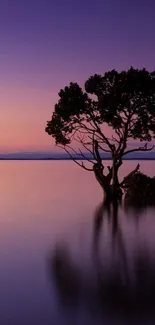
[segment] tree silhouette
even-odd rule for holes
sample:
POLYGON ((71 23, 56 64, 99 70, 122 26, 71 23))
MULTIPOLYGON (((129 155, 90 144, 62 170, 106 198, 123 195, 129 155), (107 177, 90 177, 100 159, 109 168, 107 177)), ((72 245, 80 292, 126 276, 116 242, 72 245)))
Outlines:
MULTIPOLYGON (((118 171, 122 163, 122 158, 132 152, 153 150, 148 145, 155 136, 155 72, 149 72, 144 69, 138 70, 131 67, 128 71, 118 72, 114 70, 107 72, 103 76, 95 74, 88 79, 85 84, 85 91, 83 91, 77 83, 70 83, 70 85, 59 91, 59 100, 55 107, 51 120, 47 122, 46 132, 54 138, 56 145, 64 149, 77 164, 88 171, 93 171, 97 180, 103 189, 105 196, 109 199, 121 197, 123 182, 120 183, 118 179, 118 171), (112 165, 108 167, 108 172, 105 172, 104 164, 103 153, 107 153, 111 155, 112 161, 112 165), (129 149, 128 141, 132 139, 140 141, 145 141, 145 144, 129 149), (111 132, 111 137, 106 136, 107 125, 111 132), (90 154, 91 159, 85 154, 90 154), (85 163, 88 159, 89 164, 85 163)), ((140 166, 137 166, 133 173, 137 171, 140 166)))

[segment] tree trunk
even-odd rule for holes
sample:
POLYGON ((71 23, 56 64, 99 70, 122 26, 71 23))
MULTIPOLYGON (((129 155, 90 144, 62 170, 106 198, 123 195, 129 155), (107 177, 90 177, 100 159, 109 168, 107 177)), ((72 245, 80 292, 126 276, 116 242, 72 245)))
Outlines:
POLYGON ((109 173, 105 176, 103 173, 103 166, 97 163, 95 164, 94 165, 94 173, 96 178, 98 182, 102 188, 104 193, 104 201, 110 202, 112 201, 112 197, 113 195, 111 183, 112 175, 112 169, 109 168, 109 173))
POLYGON ((109 171, 110 172, 106 175, 103 174, 103 167, 102 165, 98 163, 94 164, 94 173, 96 178, 103 190, 104 194, 104 201, 111 202, 117 201, 121 199, 122 195, 122 193, 121 189, 119 185, 118 176, 118 170, 121 164, 121 162, 113 161, 113 166, 112 168, 108 167, 109 171), (112 185, 111 183, 112 181, 112 185))
POLYGON ((113 161, 112 172, 112 187, 113 197, 113 201, 116 201, 121 200, 122 196, 122 190, 120 186, 120 184, 118 178, 118 172, 119 168, 122 164, 122 160, 121 159, 117 160, 114 157, 113 161))
POLYGON ((103 169, 104 169, 103 165, 99 163, 95 163, 93 168, 95 176, 98 182, 102 188, 104 193, 104 201, 111 202, 117 201, 121 199, 122 195, 122 192, 119 184, 118 177, 118 170, 122 163, 121 160, 118 161, 114 159, 112 168, 110 167, 108 167, 109 171, 110 172, 106 175, 103 174, 103 169))

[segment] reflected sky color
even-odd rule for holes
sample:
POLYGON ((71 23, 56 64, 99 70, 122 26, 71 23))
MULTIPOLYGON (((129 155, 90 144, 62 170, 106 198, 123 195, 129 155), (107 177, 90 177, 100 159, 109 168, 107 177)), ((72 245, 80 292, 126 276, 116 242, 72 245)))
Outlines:
POLYGON ((154 69, 155 46, 154 39, 154 30, 155 26, 154 17, 155 6, 154 1, 136 1, 110 0, 82 1, 60 0, 56 1, 46 0, 0 0, 0 37, 1 41, 0 60, 0 109, 1 113, 0 124, 1 133, 0 142, 0 152, 9 151, 47 150, 53 148, 53 142, 44 132, 45 121, 50 118, 54 104, 58 99, 57 95, 60 89, 71 81, 78 81, 82 87, 86 79, 94 73, 103 73, 107 70, 115 68, 119 70, 128 68, 132 65, 139 68, 145 67, 150 70, 154 69))
MULTIPOLYGON (((87 324, 83 318, 84 323, 74 318, 71 323, 65 321, 62 311, 59 306, 57 300, 54 283, 50 282, 46 266, 46 261, 48 254, 54 250, 56 245, 60 243, 65 243, 73 255, 76 263, 85 272, 89 272, 92 264, 92 242, 94 218, 94 213, 97 206, 102 202, 102 191, 96 181, 93 174, 83 170, 71 162, 43 162, 39 161, 31 162, 27 161, 19 162, 1 162, 0 167, 1 172, 0 193, 0 286, 0 299, 1 303, 0 308, 0 322, 4 325, 17 324, 36 324, 40 325, 47 324, 61 325, 70 324, 87 324)), ((155 224, 154 211, 149 211, 140 216, 139 221, 135 223, 136 218, 130 211, 128 218, 124 218, 123 209, 120 216, 120 224, 124 232, 125 240, 130 249, 134 246, 137 240, 141 242, 144 246, 155 247, 155 238, 154 234, 155 224)), ((151 176, 155 175, 155 167, 154 162, 141 162, 141 170, 151 176)), ((124 162, 121 172, 121 178, 126 173, 133 169, 137 163, 136 161, 124 162)), ((105 240, 107 246, 109 223, 106 223, 104 234, 100 236, 101 254, 103 254, 105 240)), ((105 257, 109 254, 107 248, 105 257)))

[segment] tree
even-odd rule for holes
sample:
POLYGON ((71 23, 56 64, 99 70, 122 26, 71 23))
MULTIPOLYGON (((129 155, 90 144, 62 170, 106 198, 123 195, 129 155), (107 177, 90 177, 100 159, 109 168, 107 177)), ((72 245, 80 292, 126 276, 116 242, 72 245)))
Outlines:
MULTIPOLYGON (((148 72, 146 69, 138 70, 132 67, 127 71, 118 72, 115 70, 109 71, 102 76, 96 74, 88 79, 85 84, 84 92, 77 83, 70 83, 70 85, 60 90, 58 103, 55 106, 51 120, 47 122, 46 132, 54 138, 56 145, 64 149, 77 164, 88 171, 93 171, 97 180, 103 189, 105 197, 109 200, 118 199, 122 194, 123 183, 127 177, 121 182, 119 182, 118 175, 118 171, 122 163, 122 158, 131 152, 152 150, 154 148, 147 145, 155 138, 155 72, 148 72), (111 155, 112 163, 108 168, 108 172, 105 171, 104 164, 103 153, 107 153, 111 155), (128 146, 128 142, 132 139, 143 142, 143 145, 135 147, 131 149, 128 146), (107 125, 111 132, 111 137, 106 136, 107 125), (88 153, 91 154, 91 159, 88 159, 88 153), (85 161, 89 160, 89 164, 85 161)), ((138 165, 132 173, 137 171, 139 167, 138 165)))

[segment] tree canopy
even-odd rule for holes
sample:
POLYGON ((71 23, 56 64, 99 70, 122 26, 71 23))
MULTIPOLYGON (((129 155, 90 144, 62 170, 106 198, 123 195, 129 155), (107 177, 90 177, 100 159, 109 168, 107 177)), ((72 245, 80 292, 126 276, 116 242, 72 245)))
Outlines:
POLYGON ((54 138, 56 145, 63 147, 73 159, 82 167, 89 170, 95 169, 86 167, 83 161, 79 162, 74 157, 86 158, 85 154, 90 153, 93 159, 89 161, 94 165, 96 163, 100 165, 100 169, 104 169, 102 155, 105 152, 111 154, 113 161, 113 165, 120 167, 122 157, 130 152, 139 151, 147 151, 152 149, 152 147, 148 147, 148 143, 155 138, 155 72, 149 72, 145 69, 139 70, 132 67, 127 71, 118 72, 114 70, 105 73, 103 76, 96 74, 88 79, 85 83, 84 91, 77 83, 72 83, 59 91, 59 99, 57 104, 55 104, 53 115, 47 123, 46 132, 54 138), (146 142, 139 146, 130 149, 127 142, 132 139, 139 140, 136 142, 146 142), (106 134, 107 125, 111 129, 110 138, 106 134), (78 147, 74 142, 78 143, 79 149, 74 149, 78 147))

